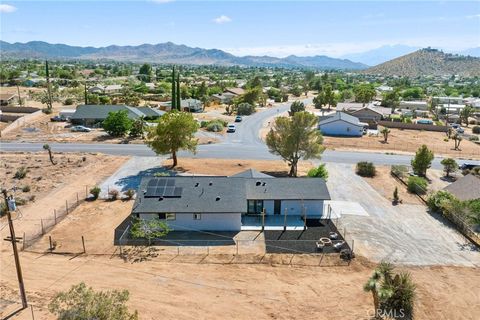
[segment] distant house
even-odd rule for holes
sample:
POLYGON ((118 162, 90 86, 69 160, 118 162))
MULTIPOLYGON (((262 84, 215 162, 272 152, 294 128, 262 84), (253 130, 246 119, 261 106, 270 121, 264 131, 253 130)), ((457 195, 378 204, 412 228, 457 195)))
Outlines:
POLYGON ((428 105, 427 101, 401 101, 399 105, 399 109, 420 110, 428 110, 428 105))
POLYGON ((236 96, 241 95, 245 93, 245 90, 241 88, 226 88, 224 93, 230 93, 235 95, 236 96))
POLYGON ((213 101, 214 102, 220 104, 226 104, 231 103, 233 99, 236 95, 229 92, 225 92, 221 94, 213 94, 211 97, 213 101))
POLYGON ((146 107, 133 107, 122 105, 79 105, 76 109, 74 114, 70 118, 72 124, 90 126, 96 126, 105 120, 110 112, 127 111, 128 117, 133 120, 143 117, 151 119, 159 117, 165 113, 159 110, 153 109, 146 107))
POLYGON ((27 79, 23 81, 23 85, 27 87, 35 87, 43 85, 46 81, 45 79, 39 78, 35 78, 31 79, 27 79))
POLYGON ((116 84, 114 85, 109 85, 105 86, 101 85, 97 85, 89 88, 88 90, 90 93, 101 94, 110 94, 117 93, 121 92, 121 91, 123 87, 124 86, 116 84))
POLYGON ((327 218, 327 213, 325 201, 331 199, 324 179, 298 178, 277 178, 252 170, 248 170, 232 176, 201 176, 145 177, 141 181, 131 215, 145 220, 156 218, 163 220, 174 230, 187 231, 224 231, 257 230, 265 226, 265 229, 302 228, 309 219, 327 218))
POLYGON ((17 96, 16 94, 8 93, 3 93, 1 94, 0 95, 0 105, 4 106, 7 105, 11 104, 17 96))
POLYGON ((472 174, 469 174, 461 178, 444 188, 444 190, 450 193, 460 200, 466 201, 467 200, 471 200, 480 199, 480 177, 472 174))
MULTIPOLYGON (((203 105, 201 101, 196 99, 183 99, 185 100, 181 100, 181 107, 182 111, 193 112, 199 112, 203 111, 203 105)), ((171 110, 171 101, 167 101, 169 102, 163 102, 159 103, 160 108, 163 110, 171 110)))
POLYGON ((364 128, 368 127, 368 123, 360 122, 358 118, 343 112, 337 112, 332 116, 324 119, 319 122, 318 127, 323 135, 340 136, 363 136, 364 128))
POLYGON ((362 122, 368 123, 371 126, 375 126, 377 122, 384 119, 391 115, 391 110, 390 108, 371 106, 367 106, 365 107, 352 112, 349 112, 349 114, 357 118, 362 122))

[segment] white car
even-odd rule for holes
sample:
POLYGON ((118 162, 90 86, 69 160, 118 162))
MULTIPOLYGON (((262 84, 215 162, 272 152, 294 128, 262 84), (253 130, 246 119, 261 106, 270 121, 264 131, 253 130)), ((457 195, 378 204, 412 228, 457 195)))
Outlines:
POLYGON ((236 131, 236 127, 235 124, 229 124, 227 127, 227 132, 231 132, 232 133, 236 131))
POLYGON ((84 126, 79 125, 77 126, 73 126, 71 129, 72 132, 89 132, 93 131, 89 128, 84 126))

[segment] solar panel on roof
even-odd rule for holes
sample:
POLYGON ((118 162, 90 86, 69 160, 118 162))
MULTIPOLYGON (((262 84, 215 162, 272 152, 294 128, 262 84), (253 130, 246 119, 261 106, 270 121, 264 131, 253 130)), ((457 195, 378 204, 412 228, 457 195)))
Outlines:
POLYGON ((167 180, 165 179, 157 179, 157 186, 166 186, 167 182, 167 180))
POLYGON ((176 187, 165 187, 165 189, 163 195, 163 196, 168 197, 169 197, 173 196, 174 192, 174 188, 176 187))
POLYGON ((175 187, 174 190, 173 197, 181 197, 183 189, 182 187, 175 187))
POLYGON ((171 179, 169 179, 168 178, 167 183, 166 185, 169 186, 175 186, 175 180, 171 179))

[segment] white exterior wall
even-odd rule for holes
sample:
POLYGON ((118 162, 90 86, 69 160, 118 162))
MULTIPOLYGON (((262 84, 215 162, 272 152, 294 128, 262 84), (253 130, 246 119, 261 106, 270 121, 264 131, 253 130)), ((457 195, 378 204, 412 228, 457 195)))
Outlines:
MULTIPOLYGON (((241 231, 241 213, 201 213, 201 220, 193 220, 193 213, 176 213, 176 220, 167 220, 166 223, 174 230, 192 231, 196 230, 213 231, 241 231)), ((140 214, 140 219, 151 219, 159 216, 157 214, 152 214, 140 214)))
POLYGON ((274 213, 274 200, 264 200, 263 204, 267 215, 273 215, 274 213))
POLYGON ((317 216, 323 214, 324 202, 323 200, 303 200, 305 201, 297 200, 282 200, 281 211, 283 215, 285 212, 285 208, 289 209, 287 215, 303 215, 302 208, 302 201, 307 217, 313 215, 317 216))
POLYGON ((333 121, 323 125, 319 125, 319 129, 321 130, 322 134, 328 135, 351 136, 363 136, 363 126, 357 126, 342 120, 336 120, 338 121, 333 121))

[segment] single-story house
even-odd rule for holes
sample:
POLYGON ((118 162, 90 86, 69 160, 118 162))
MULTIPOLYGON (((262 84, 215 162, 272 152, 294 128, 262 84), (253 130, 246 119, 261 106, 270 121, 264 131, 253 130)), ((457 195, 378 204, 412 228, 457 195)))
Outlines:
POLYGON ((387 117, 391 115, 391 110, 392 109, 383 107, 371 106, 370 105, 352 112, 347 112, 351 115, 357 118, 362 122, 368 123, 370 125, 375 125, 377 121, 382 120, 387 117))
POLYGON ((449 192, 461 201, 480 199, 480 177, 472 174, 467 174, 469 175, 464 176, 451 184, 444 188, 444 190, 449 192))
MULTIPOLYGON (((181 108, 183 111, 192 112, 199 112, 203 111, 203 105, 201 101, 196 99, 183 99, 185 100, 181 100, 181 108)), ((167 110, 171 110, 171 101, 166 101, 168 102, 163 102, 159 103, 159 105, 162 109, 167 110)))
POLYGON ((445 114, 460 114, 463 109, 465 108, 465 104, 441 104, 436 107, 437 111, 441 113, 443 108, 444 112, 445 110, 445 114))
POLYGON ((236 96, 241 95, 245 93, 245 90, 241 88, 226 88, 224 92, 225 93, 230 93, 235 95, 236 96))
POLYGON ((431 100, 435 100, 437 103, 438 104, 463 104, 464 102, 464 98, 462 97, 458 97, 440 96, 435 96, 431 98, 431 100))
POLYGON ((428 110, 428 105, 427 101, 400 101, 399 107, 400 109, 419 110, 428 110))
POLYGON ((16 94, 10 93, 1 93, 0 96, 0 105, 5 106, 11 104, 17 96, 16 94))
POLYGON ((173 230, 194 231, 235 231, 246 230, 254 228, 303 227, 306 219, 316 219, 327 218, 328 210, 324 210, 324 202, 331 198, 324 180, 315 178, 277 178, 252 170, 248 170, 232 176, 186 176, 164 177, 145 177, 141 181, 131 215, 143 219, 158 218, 165 221, 173 230))
POLYGON ((122 91, 123 86, 118 84, 113 84, 115 85, 107 85, 105 86, 101 85, 97 85, 89 88, 88 90, 90 93, 101 94, 107 94, 118 93, 122 91))
POLYGON ((337 111, 333 116, 327 118, 320 121, 318 125, 319 130, 325 135, 340 136, 363 136, 364 129, 368 127, 368 123, 364 123, 359 121, 359 119, 349 114, 337 111))
POLYGON ((221 94, 213 94, 211 97, 213 101, 219 104, 227 104, 231 102, 236 95, 228 92, 225 92, 221 94))
POLYGON ((133 120, 137 119, 141 117, 152 118, 157 118, 163 115, 166 112, 146 107, 132 107, 124 105, 79 105, 76 109, 74 114, 70 118, 72 124, 82 125, 89 126, 94 126, 100 123, 105 120, 110 112, 116 112, 124 110, 127 111, 128 117, 133 120))

